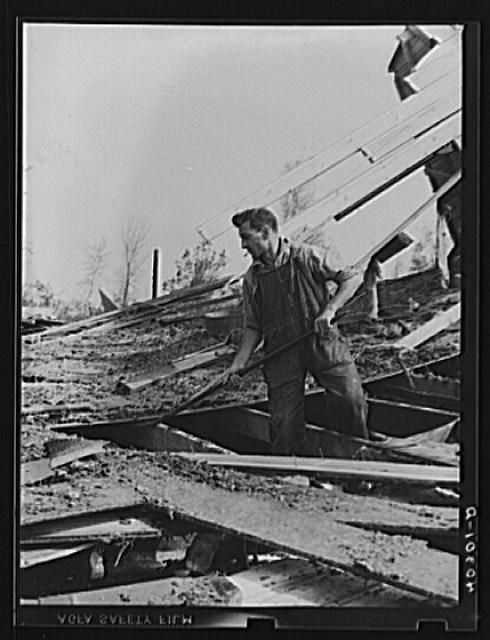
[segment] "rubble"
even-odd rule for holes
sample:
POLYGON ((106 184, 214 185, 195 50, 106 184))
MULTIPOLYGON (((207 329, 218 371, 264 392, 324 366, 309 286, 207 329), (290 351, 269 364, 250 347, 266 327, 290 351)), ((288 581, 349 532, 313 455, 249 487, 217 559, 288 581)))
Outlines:
MULTIPOLYGON (((442 549, 451 549, 450 532, 457 528, 457 512, 453 506, 455 498, 419 488, 405 491, 378 482, 362 488, 362 483, 332 480, 323 487, 321 478, 292 483, 288 477, 208 465, 164 451, 146 451, 110 443, 96 456, 66 464, 50 479, 21 489, 22 519, 23 523, 103 508, 107 505, 121 506, 144 502, 166 510, 172 506, 157 489, 163 479, 166 487, 175 482, 226 494, 256 497, 262 502, 266 514, 274 503, 295 513, 326 514, 348 527, 342 557, 351 561, 354 572, 379 574, 379 558, 364 557, 361 561, 354 535, 355 526, 367 527, 374 542, 382 531, 395 557, 402 558, 409 540, 414 541, 417 535, 428 536, 421 544, 431 540, 442 549)), ((25 463, 44 460, 49 451, 54 452, 60 440, 75 440, 74 436, 62 433, 63 425, 148 419, 162 411, 170 411, 222 374, 234 350, 217 360, 161 378, 122 397, 116 391, 121 381, 144 375, 193 353, 211 352, 217 338, 209 335, 200 319, 173 327, 152 323, 92 333, 81 333, 23 345, 23 368, 24 381, 21 460, 25 463), (35 412, 36 407, 44 407, 43 412, 35 412)), ((380 317, 375 321, 364 318, 357 309, 355 299, 340 323, 364 379, 400 371, 400 358, 390 344, 457 302, 457 295, 442 288, 435 270, 397 281, 380 282, 380 317), (396 320, 387 313, 396 301, 407 299, 408 293, 418 305, 398 306, 396 320)), ((213 604, 239 602, 242 595, 225 580, 212 578, 217 567, 232 576, 248 569, 252 556, 228 542, 222 531, 199 534, 171 568, 173 578, 163 578, 157 595, 148 595, 148 602, 213 604), (179 581, 171 587, 169 580, 179 581)), ((197 401, 195 411, 213 408, 257 405, 266 400, 266 387, 259 370, 252 370, 234 386, 228 385, 197 401)), ((459 334, 445 330, 405 357, 409 368, 459 351, 459 334)), ((135 584, 134 589, 124 586, 122 602, 134 602, 144 590, 137 586, 138 572, 129 572, 124 579, 135 584)), ((383 579, 394 585, 404 577, 385 574, 383 579)), ((73 594, 73 601, 88 602, 90 597, 73 594)), ((317 389, 313 379, 306 381, 311 393, 317 389)), ((236 346, 240 335, 235 330, 230 343, 236 346)), ((41 597, 47 603, 56 595, 41 597)), ((107 587, 107 599, 115 594, 107 587)), ((182 439, 173 441, 185 444, 185 432, 182 439)))

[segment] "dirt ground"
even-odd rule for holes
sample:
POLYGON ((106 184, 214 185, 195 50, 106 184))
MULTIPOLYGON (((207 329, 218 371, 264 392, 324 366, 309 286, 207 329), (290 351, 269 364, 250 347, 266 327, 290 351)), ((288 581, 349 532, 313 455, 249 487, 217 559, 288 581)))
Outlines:
MULTIPOLYGON (((22 352, 22 407, 25 412, 21 419, 20 460, 26 462, 45 457, 47 441, 74 438, 51 430, 50 425, 73 422, 88 422, 146 416, 172 409, 207 384, 229 364, 231 357, 204 368, 177 375, 123 397, 115 391, 119 380, 165 365, 174 359, 215 344, 218 340, 207 333, 202 322, 173 327, 161 327, 157 320, 138 326, 106 333, 74 335, 61 339, 25 343, 22 352), (42 411, 30 414, 28 410, 43 405, 73 405, 82 403, 90 407, 67 409, 59 413, 42 411)), ((179 478, 191 483, 204 484, 231 492, 244 492, 267 501, 280 502, 299 511, 332 513, 339 522, 351 519, 353 512, 360 518, 396 519, 396 513, 404 522, 408 515, 421 526, 457 527, 453 511, 399 503, 374 496, 348 493, 343 486, 333 485, 328 490, 311 486, 299 486, 278 477, 256 475, 194 463, 160 452, 145 452, 108 445, 104 453, 94 458, 78 461, 59 469, 55 477, 38 485, 23 488, 21 494, 21 521, 68 514, 74 509, 96 509, 101 479, 111 478, 116 503, 118 494, 138 495, 138 475, 179 478)), ((437 273, 430 273, 384 284, 380 292, 383 314, 392 317, 375 321, 359 318, 353 305, 351 318, 340 324, 343 335, 349 342, 361 374, 365 378, 401 369, 396 352, 387 345, 431 318, 436 313, 460 301, 458 291, 442 289, 437 273), (418 311, 410 310, 407 301, 411 297, 418 305, 418 311)), ((194 408, 249 403, 266 398, 266 389, 260 371, 252 371, 235 386, 227 386, 196 404, 194 408)), ((404 357, 406 364, 413 365, 459 352, 460 334, 456 328, 444 332, 404 357)))

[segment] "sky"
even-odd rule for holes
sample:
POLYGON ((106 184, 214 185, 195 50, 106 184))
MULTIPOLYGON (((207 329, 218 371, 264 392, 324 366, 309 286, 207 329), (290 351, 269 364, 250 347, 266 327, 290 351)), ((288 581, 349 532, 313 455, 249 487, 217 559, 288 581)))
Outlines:
MULTIPOLYGON (((400 102, 387 68, 404 25, 357 27, 236 27, 51 24, 30 23, 24 26, 23 218, 24 234, 23 281, 43 280, 63 299, 81 296, 88 248, 105 239, 111 254, 101 287, 113 295, 121 257, 121 230, 130 214, 147 224, 149 236, 137 298, 150 298, 153 248, 160 249, 160 280, 171 277, 182 252, 201 241, 197 228, 285 172, 286 164, 307 159, 400 102)), ((348 229, 350 254, 356 254, 356 241, 374 227, 363 221, 348 229)), ((394 202, 412 207, 413 185, 407 184, 393 195, 394 202)), ((237 237, 229 232, 224 240, 229 256, 242 256, 237 237)), ((416 177, 421 198, 430 196, 428 181, 416 177)), ((449 26, 430 27, 431 34, 444 37, 449 26)))

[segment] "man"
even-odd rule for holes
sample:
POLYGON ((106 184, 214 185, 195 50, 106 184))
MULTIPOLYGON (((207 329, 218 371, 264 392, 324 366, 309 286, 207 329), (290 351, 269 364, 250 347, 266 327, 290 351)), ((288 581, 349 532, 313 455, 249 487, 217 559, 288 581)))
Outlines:
POLYGON ((266 355, 281 346, 310 330, 314 333, 264 364, 264 373, 268 387, 269 409, 271 413, 271 452, 280 455, 302 455, 305 439, 304 398, 305 375, 308 370, 323 388, 328 391, 325 412, 325 423, 329 428, 356 436, 368 438, 366 423, 367 407, 359 375, 346 345, 332 321, 337 311, 353 294, 362 281, 362 274, 352 271, 335 271, 330 267, 326 251, 305 245, 296 245, 280 235, 276 216, 266 208, 246 209, 232 217, 232 223, 238 228, 242 247, 251 255, 253 262, 245 276, 243 288, 245 327, 240 347, 228 371, 229 376, 237 373, 245 364, 263 336, 266 355), (331 296, 327 284, 330 280, 338 285, 335 295, 331 296))

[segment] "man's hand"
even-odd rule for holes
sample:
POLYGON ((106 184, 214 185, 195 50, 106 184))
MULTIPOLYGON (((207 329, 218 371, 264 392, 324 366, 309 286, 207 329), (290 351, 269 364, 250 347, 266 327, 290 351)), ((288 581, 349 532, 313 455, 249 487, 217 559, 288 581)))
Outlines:
POLYGON ((331 308, 332 307, 327 307, 315 320, 314 325, 314 329, 315 333, 321 336, 329 333, 331 329, 331 323, 336 312, 336 310, 331 308))
POLYGON ((238 373, 242 368, 238 363, 233 363, 223 372, 224 380, 224 384, 231 383, 233 387, 238 385, 240 379, 238 373))

